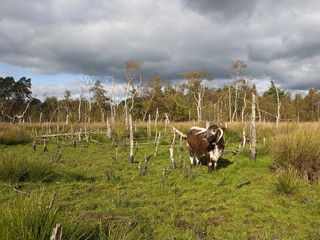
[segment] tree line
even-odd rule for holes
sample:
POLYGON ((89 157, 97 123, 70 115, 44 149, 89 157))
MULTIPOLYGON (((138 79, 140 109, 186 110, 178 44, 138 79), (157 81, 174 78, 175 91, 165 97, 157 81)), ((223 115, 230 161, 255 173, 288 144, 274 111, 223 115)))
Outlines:
POLYGON ((279 89, 275 81, 270 81, 270 88, 259 96, 256 87, 244 73, 247 66, 245 62, 239 60, 231 64, 230 73, 230 81, 222 88, 209 87, 205 84, 213 80, 207 71, 193 71, 181 73, 182 82, 173 84, 169 81, 165 81, 158 73, 146 81, 143 77, 143 71, 141 62, 126 62, 126 82, 123 88, 122 99, 117 99, 115 92, 115 85, 107 91, 95 76, 94 72, 83 77, 79 97, 75 99, 71 97, 70 91, 66 90, 63 98, 47 97, 42 102, 32 95, 30 78, 23 77, 16 81, 13 77, 0 77, 0 98, 1 122, 62 122, 66 123, 87 122, 105 122, 108 117, 112 121, 122 120, 128 122, 129 113, 136 120, 145 121, 150 117, 154 119, 164 119, 166 112, 173 121, 190 121, 194 120, 200 122, 206 120, 218 122, 229 121, 249 121, 251 114, 251 104, 252 93, 256 94, 257 116, 257 121, 320 121, 320 93, 318 88, 310 88, 307 95, 303 96, 298 93, 293 96, 289 91, 279 89), (88 94, 82 94, 85 89, 88 94))

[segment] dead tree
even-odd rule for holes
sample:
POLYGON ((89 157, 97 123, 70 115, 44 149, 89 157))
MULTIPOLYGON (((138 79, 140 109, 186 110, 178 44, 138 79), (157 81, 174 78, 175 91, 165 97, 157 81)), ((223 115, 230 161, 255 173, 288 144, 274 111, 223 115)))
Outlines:
POLYGON ((128 163, 133 163, 133 152, 134 146, 133 131, 132 117, 130 113, 129 117, 129 121, 130 135, 130 155, 128 161, 128 163))
POLYGON ((148 134, 149 139, 151 136, 151 116, 149 113, 147 126, 148 134))
POLYGON ((251 135, 250 148, 250 160, 256 161, 256 131, 255 122, 256 114, 255 95, 256 94, 252 93, 252 109, 251 120, 250 131, 251 135))
POLYGON ((51 235, 50 240, 61 240, 62 238, 62 226, 59 222, 59 224, 56 224, 56 226, 53 230, 51 235))
POLYGON ((278 128, 280 117, 280 110, 281 104, 279 96, 279 91, 277 86, 275 86, 277 97, 277 112, 276 123, 276 127, 278 128))
POLYGON ((176 133, 180 136, 184 138, 187 138, 187 135, 183 133, 171 125, 171 123, 167 114, 166 112, 165 114, 168 124, 172 129, 172 131, 176 133))
POLYGON ((109 117, 107 117, 107 138, 110 139, 111 139, 111 128, 110 124, 109 117))
POLYGON ((92 93, 93 95, 94 86, 96 81, 95 76, 95 72, 93 68, 92 71, 92 75, 90 76, 87 74, 84 75, 86 76, 83 76, 82 80, 81 80, 86 87, 88 91, 89 96, 88 101, 88 107, 89 113, 87 117, 88 117, 88 121, 90 124, 91 120, 92 102, 93 98, 92 93))
POLYGON ((154 156, 157 156, 158 152, 158 148, 160 140, 161 135, 161 131, 159 131, 159 134, 157 139, 156 148, 154 156))
POLYGON ((7 116, 10 120, 11 118, 11 122, 14 123, 15 123, 16 119, 19 119, 20 122, 22 118, 23 119, 25 114, 27 111, 29 107, 31 102, 32 102, 34 98, 30 99, 27 103, 27 101, 25 101, 27 104, 25 110, 21 113, 23 114, 17 115, 17 114, 13 116, 7 115, 9 114, 3 113, 6 117, 7 116))
POLYGON ((155 123, 155 127, 157 127, 157 122, 159 115, 158 107, 157 106, 156 112, 155 123))

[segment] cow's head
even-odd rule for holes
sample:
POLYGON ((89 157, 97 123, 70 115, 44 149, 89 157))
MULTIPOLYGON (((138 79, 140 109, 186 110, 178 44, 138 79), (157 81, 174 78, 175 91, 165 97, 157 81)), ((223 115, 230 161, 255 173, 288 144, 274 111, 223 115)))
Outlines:
POLYGON ((223 128, 221 128, 216 125, 212 125, 206 129, 203 130, 197 133, 198 134, 206 132, 207 133, 203 136, 208 140, 208 142, 214 143, 214 144, 218 143, 223 136, 225 129, 223 128))

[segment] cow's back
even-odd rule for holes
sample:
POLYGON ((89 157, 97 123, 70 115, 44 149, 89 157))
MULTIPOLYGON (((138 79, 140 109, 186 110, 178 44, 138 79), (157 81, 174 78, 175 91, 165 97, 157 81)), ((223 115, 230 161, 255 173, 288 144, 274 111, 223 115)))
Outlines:
POLYGON ((196 127, 194 127, 190 129, 187 135, 188 149, 193 152, 201 154, 200 153, 204 150, 202 144, 203 146, 203 137, 205 133, 203 133, 197 134, 201 131, 205 129, 197 127, 196 127))

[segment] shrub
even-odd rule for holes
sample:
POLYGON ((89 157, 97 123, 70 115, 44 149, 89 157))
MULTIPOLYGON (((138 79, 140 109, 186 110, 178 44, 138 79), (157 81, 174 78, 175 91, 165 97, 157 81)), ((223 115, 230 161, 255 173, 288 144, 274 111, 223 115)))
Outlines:
POLYGON ((299 176, 307 180, 314 181, 320 181, 320 147, 319 149, 320 136, 315 129, 311 128, 296 128, 289 130, 282 130, 282 133, 277 134, 270 146, 270 151, 274 159, 274 168, 277 170, 286 170, 290 168, 296 170, 299 176))

